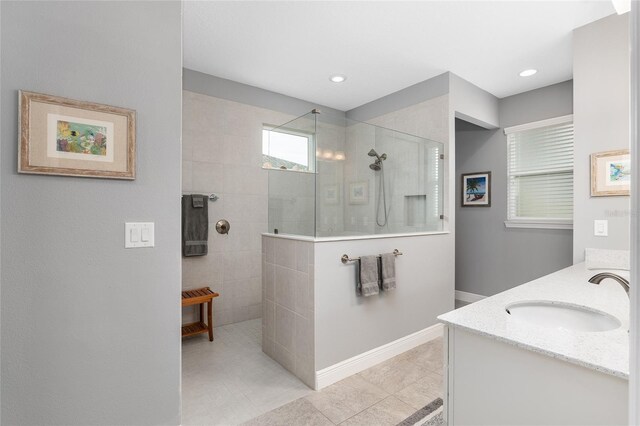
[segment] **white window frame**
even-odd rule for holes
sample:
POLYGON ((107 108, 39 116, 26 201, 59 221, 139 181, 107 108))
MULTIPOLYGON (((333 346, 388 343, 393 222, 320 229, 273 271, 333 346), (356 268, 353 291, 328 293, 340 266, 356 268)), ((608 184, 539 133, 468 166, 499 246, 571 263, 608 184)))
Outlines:
MULTIPOLYGON (((531 218, 522 217, 514 218, 510 217, 511 208, 509 204, 511 199, 509 191, 510 191, 509 181, 512 173, 509 169, 509 161, 507 161, 507 219, 504 223, 506 228, 521 228, 544 229, 573 229, 573 219, 531 218)), ((543 127, 573 122, 573 114, 563 116, 524 124, 505 128, 504 133, 507 137, 506 149, 508 154, 510 149, 508 135, 514 133, 535 129, 543 127)))
MULTIPOLYGON (((268 170, 275 170, 306 173, 316 173, 316 149, 315 136, 314 134, 301 131, 273 125, 263 124, 262 131, 276 132, 286 134, 303 137, 308 140, 308 165, 309 170, 298 170, 274 168, 269 168, 262 166, 263 169, 268 170)), ((263 155, 262 148, 262 143, 261 146, 261 155, 263 155)))

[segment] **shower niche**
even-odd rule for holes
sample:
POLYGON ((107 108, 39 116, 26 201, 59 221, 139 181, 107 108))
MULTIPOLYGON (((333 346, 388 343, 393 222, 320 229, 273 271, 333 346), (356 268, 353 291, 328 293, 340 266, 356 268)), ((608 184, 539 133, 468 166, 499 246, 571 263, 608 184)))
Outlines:
POLYGON ((425 193, 420 195, 405 195, 404 199, 405 201, 404 209, 405 213, 405 225, 409 227, 415 227, 420 228, 426 226, 427 216, 427 197, 425 193))
POLYGON ((281 234, 311 237, 335 237, 438 232, 443 230, 442 154, 444 144, 414 135, 346 118, 323 114, 315 110, 284 124, 265 128, 263 135, 264 161, 263 168, 268 169, 269 195, 269 232, 281 234), (291 141, 288 146, 288 153, 284 153, 281 141, 288 137, 291 141))

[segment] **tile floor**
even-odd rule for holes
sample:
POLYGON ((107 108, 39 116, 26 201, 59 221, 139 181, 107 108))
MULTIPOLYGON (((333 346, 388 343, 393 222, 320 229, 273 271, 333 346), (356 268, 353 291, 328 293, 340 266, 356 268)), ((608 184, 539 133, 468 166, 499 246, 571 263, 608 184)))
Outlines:
POLYGON ((396 425, 443 394, 442 385, 442 339, 439 338, 402 354, 321 390, 310 394, 249 421, 245 425, 249 426, 340 425, 362 425, 373 426, 396 425))
POLYGON ((465 306, 470 304, 470 302, 466 302, 456 299, 455 302, 455 309, 458 309, 465 306))
POLYGON ((236 425, 245 423, 252 426, 265 425, 396 425, 435 399, 442 396, 442 339, 436 339, 332 385, 318 392, 313 391, 261 351, 261 320, 252 320, 215 328, 215 341, 210 343, 205 335, 183 340, 182 425, 236 425))
POLYGON ((209 342, 208 336, 202 335, 183 340, 182 349, 182 425, 237 425, 313 392, 313 391, 261 351, 261 319, 239 322, 214 328, 214 342, 209 342))

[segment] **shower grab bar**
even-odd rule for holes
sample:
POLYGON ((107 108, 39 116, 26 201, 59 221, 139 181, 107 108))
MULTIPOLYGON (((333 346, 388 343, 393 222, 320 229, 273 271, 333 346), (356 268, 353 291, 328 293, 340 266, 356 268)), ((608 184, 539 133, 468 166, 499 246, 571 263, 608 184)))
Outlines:
MULTIPOLYGON (((341 258, 341 262, 344 264, 348 263, 353 261, 360 260, 360 257, 350 258, 347 254, 343 254, 341 258)), ((395 250, 391 253, 395 256, 399 256, 404 254, 397 249, 393 249, 395 250)), ((381 255, 377 255, 377 257, 381 257, 381 255)))

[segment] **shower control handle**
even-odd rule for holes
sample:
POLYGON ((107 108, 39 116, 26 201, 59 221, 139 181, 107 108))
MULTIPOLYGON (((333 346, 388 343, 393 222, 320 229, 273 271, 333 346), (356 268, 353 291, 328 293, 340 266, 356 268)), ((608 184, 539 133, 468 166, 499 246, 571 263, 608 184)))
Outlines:
POLYGON ((217 232, 221 234, 228 234, 230 229, 230 224, 226 219, 222 219, 218 221, 217 220, 215 227, 217 232))

